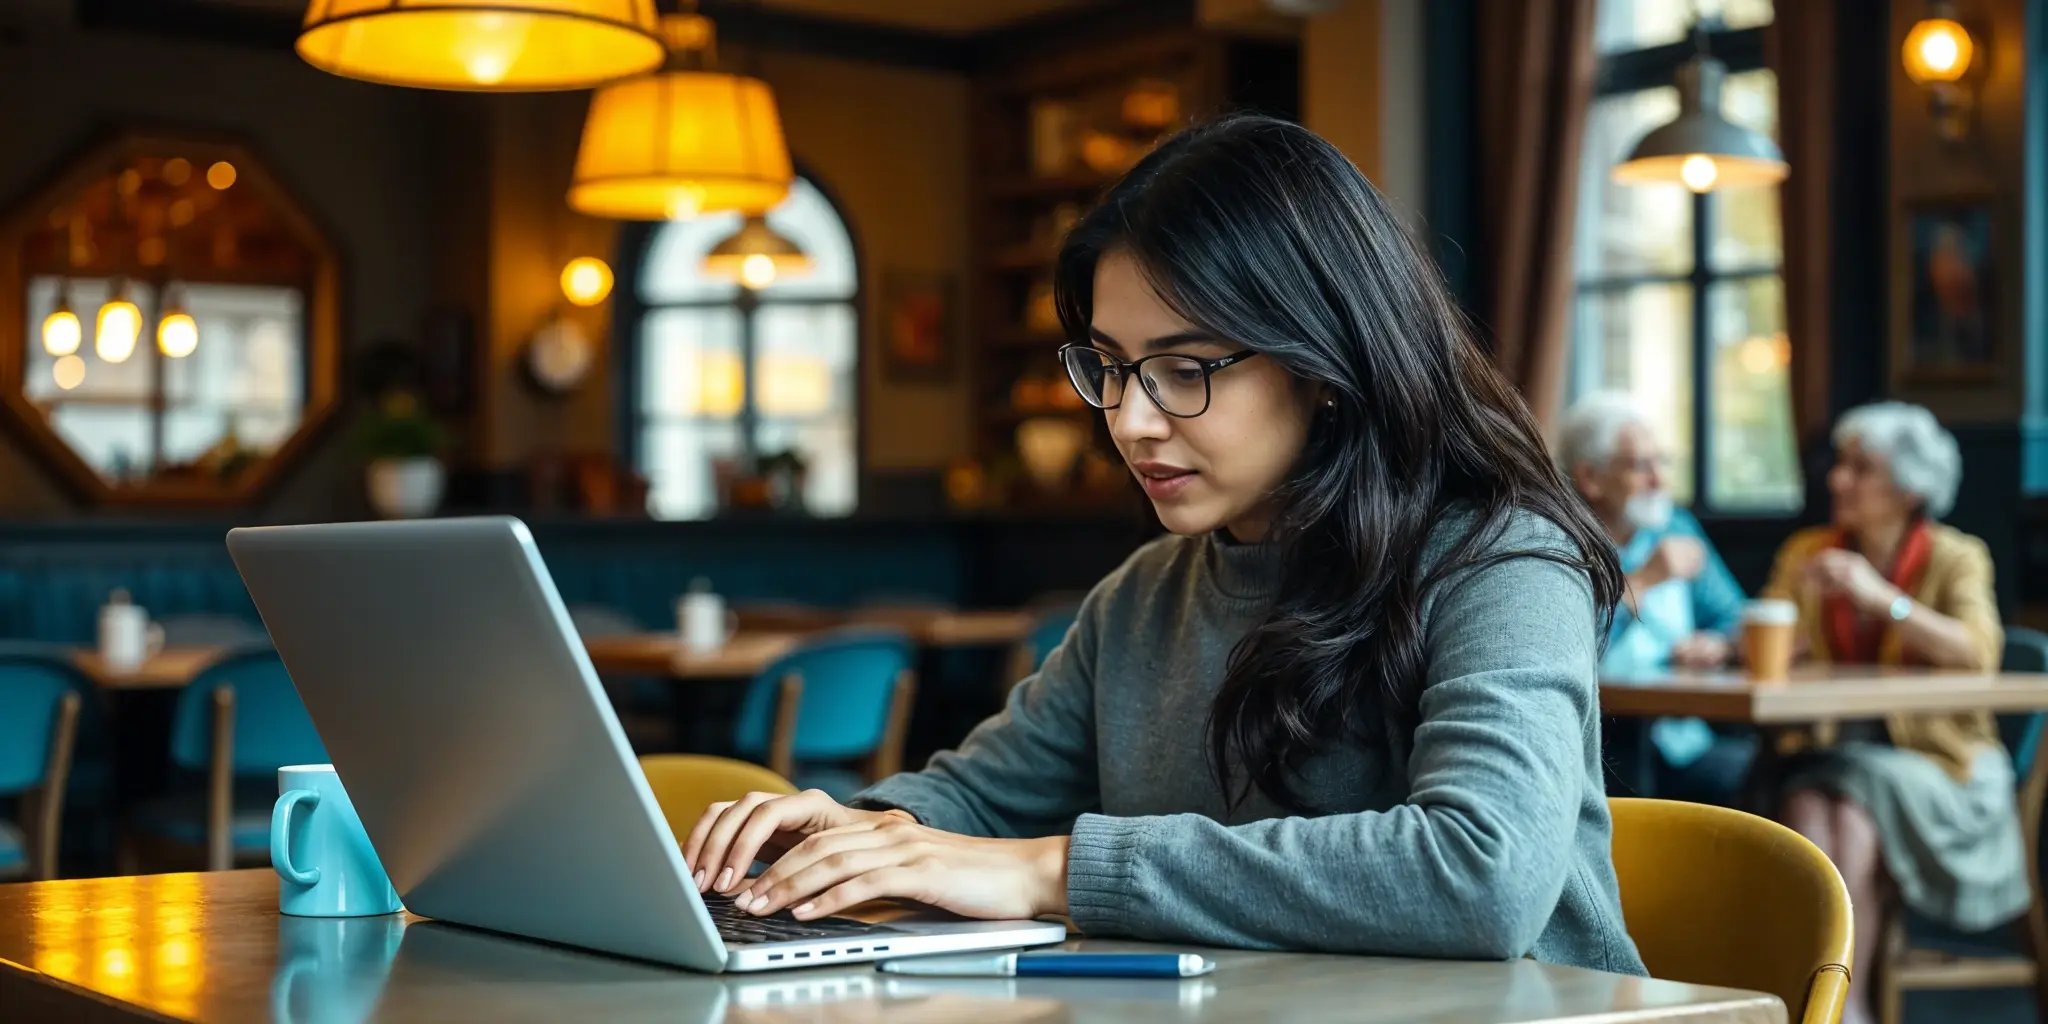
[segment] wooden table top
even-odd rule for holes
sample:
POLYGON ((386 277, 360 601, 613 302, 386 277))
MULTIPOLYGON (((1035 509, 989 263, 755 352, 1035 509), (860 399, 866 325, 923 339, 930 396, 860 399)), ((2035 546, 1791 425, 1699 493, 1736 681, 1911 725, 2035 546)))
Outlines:
POLYGON ((1656 717, 1686 715, 1720 722, 1772 725, 1880 718, 1893 713, 1927 713, 1969 710, 2008 712, 2048 709, 2048 674, 2018 673, 1990 674, 1872 666, 1807 666, 1794 669, 1787 681, 1753 684, 1734 672, 1673 672, 1601 679, 1601 709, 1608 715, 1656 717))
MULTIPOLYGON (((609 1021, 716 1022, 874 1022, 1167 1021, 1273 1019, 1379 1022, 1427 1020, 1443 1024, 1556 1021, 1783 1023, 1785 1010, 1773 996, 1518 961, 1460 962, 1205 950, 1221 966, 1206 978, 1180 980, 898 978, 864 965, 743 975, 704 975, 477 932, 400 915, 352 919, 290 919, 277 913, 277 880, 260 870, 42 882, 0 886, 0 1006, 9 1020, 273 1022, 609 1021)), ((1079 939, 1069 946, 1088 949, 1165 948, 1079 939)))
POLYGON ((192 646, 188 647, 167 647, 134 667, 122 668, 110 665, 93 650, 80 648, 71 653, 72 661, 80 672, 102 689, 117 690, 140 689, 162 689, 182 687, 232 648, 216 646, 192 646))
MULTIPOLYGON (((935 647, 1002 646, 1017 643, 1028 635, 1036 620, 1030 613, 1012 610, 965 611, 881 608, 818 616, 806 621, 806 627, 746 628, 718 651, 701 654, 683 651, 675 633, 653 632, 589 638, 585 646, 597 670, 603 674, 666 676, 684 680, 742 678, 754 675, 786 653, 806 635, 820 630, 855 625, 887 626, 904 630, 920 645, 935 647)), ((109 690, 168 689, 182 687, 231 648, 216 646, 168 647, 133 668, 111 667, 90 648, 70 651, 74 666, 98 687, 109 690)))
POLYGON ((677 679, 723 679, 753 677, 801 642, 802 634, 791 632, 740 632, 718 650, 699 653, 686 650, 674 633, 649 633, 587 638, 585 645, 594 667, 600 674, 662 676, 677 679))

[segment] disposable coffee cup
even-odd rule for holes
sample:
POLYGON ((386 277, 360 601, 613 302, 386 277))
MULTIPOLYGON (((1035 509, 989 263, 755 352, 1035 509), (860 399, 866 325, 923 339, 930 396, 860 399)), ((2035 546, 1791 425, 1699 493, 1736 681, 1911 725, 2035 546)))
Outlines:
POLYGON ((1747 677, 1753 682, 1782 681, 1788 677, 1792 659, 1794 636, 1798 620, 1797 606, 1792 601, 1779 599, 1763 599, 1749 602, 1742 613, 1741 651, 1747 677))

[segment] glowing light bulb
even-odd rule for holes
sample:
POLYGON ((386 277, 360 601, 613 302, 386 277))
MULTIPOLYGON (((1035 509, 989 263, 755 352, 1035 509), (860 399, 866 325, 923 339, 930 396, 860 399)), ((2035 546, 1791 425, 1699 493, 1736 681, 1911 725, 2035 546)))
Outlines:
POLYGON ((1903 48, 1903 61, 1909 77, 1921 84, 1958 81, 1968 72, 1974 53, 1974 42, 1965 28, 1953 19, 1935 18, 1918 21, 1908 33, 1903 48))
POLYGON ((226 161, 218 161, 209 167, 206 174, 206 180, 211 187, 218 191, 224 191, 233 186, 239 174, 233 164, 226 161))
POLYGON ((609 295, 614 283, 613 273, 605 262, 593 257, 580 257, 570 261, 564 268, 561 275, 561 285, 565 296, 570 302, 579 306, 593 306, 601 302, 609 295))
POLYGON ((766 288, 774 282, 777 272, 773 259, 766 254, 756 253, 745 257, 742 263, 740 277, 743 284, 752 289, 758 290, 766 288))
POLYGON ((668 220, 685 220, 694 218, 702 211, 702 191, 696 188, 682 187, 671 190, 664 204, 668 220))
POLYGON ((488 86, 499 84, 507 78, 514 60, 524 46, 529 19, 510 19, 501 14, 490 13, 477 16, 463 34, 459 43, 459 58, 472 83, 488 86))
POLYGON ((95 351, 103 361, 114 364, 126 361, 134 352, 141 328, 140 311, 134 303, 124 298, 117 298, 104 303, 96 317, 95 351))
POLYGON ((1712 157, 1701 154, 1693 154, 1686 157, 1680 165, 1679 175, 1682 182, 1687 188, 1696 193, 1702 193, 1712 190, 1719 177, 1718 169, 1712 157))
POLYGON ((62 357, 76 352, 82 343, 82 326, 76 314, 65 303, 60 303, 57 308, 44 319, 42 326, 42 342, 46 352, 52 356, 62 357))
POLYGON ((59 389, 66 391, 74 390, 82 384, 86 375, 86 364, 84 359, 76 354, 63 356, 55 361, 52 367, 52 374, 54 382, 59 389))
POLYGON ((182 358, 193 353, 199 342, 199 334, 195 319, 188 312, 176 311, 163 316, 158 325, 157 342, 160 351, 168 358, 182 358))

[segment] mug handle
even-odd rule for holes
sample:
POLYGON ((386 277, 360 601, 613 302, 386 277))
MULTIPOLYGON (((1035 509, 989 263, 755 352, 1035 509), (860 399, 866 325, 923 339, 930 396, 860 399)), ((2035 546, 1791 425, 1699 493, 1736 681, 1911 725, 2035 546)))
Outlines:
POLYGON ((166 634, 161 624, 151 623, 147 626, 145 649, 145 658, 153 658, 160 654, 166 645, 166 634))
POLYGON ((725 635, 722 645, 728 644, 740 633, 741 621, 736 609, 727 608, 726 613, 726 626, 725 635))
POLYGON ((319 882, 321 875, 319 868, 301 869, 292 864, 289 842, 289 827, 292 813, 303 801, 309 811, 318 806, 321 798, 317 792, 301 789, 286 792, 275 804, 271 821, 270 845, 274 868, 281 877, 303 886, 313 886, 319 882))

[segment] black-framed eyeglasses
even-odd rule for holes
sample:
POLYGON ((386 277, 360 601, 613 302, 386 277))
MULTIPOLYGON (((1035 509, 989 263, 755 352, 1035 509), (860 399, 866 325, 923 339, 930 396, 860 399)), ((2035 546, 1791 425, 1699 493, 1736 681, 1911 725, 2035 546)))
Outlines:
POLYGON ((1099 409, 1116 409, 1122 404, 1125 382, 1135 375, 1159 411, 1178 418, 1195 418, 1206 412, 1210 401, 1210 377, 1219 371, 1258 355, 1258 351, 1248 349, 1214 359, 1201 359, 1190 355, 1159 353, 1128 362, 1085 344, 1066 344, 1058 352, 1073 387, 1088 404, 1099 409))

